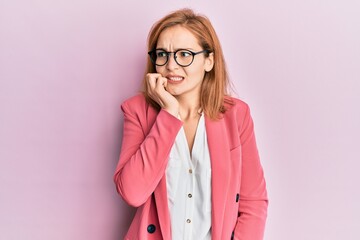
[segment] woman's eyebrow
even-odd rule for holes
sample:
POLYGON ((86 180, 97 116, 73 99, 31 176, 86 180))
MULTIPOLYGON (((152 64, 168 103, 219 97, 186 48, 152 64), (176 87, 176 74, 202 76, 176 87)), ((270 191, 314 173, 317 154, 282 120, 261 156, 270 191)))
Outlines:
MULTIPOLYGON (((195 51, 193 48, 189 47, 182 47, 178 48, 174 48, 174 52, 178 50, 188 50, 195 51)), ((168 51, 167 48, 159 47, 155 48, 158 50, 163 50, 168 51)))

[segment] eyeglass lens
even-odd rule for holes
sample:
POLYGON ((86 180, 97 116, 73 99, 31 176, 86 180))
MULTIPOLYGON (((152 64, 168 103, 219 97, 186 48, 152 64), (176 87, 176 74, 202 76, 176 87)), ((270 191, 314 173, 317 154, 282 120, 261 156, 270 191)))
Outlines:
MULTIPOLYGON (((194 56, 190 51, 184 50, 179 50, 172 54, 174 54, 174 58, 178 65, 179 64, 181 66, 187 66, 191 64, 193 60, 194 56)), ((167 63, 170 53, 163 50, 156 50, 155 53, 155 64, 159 66, 165 65, 167 63)))

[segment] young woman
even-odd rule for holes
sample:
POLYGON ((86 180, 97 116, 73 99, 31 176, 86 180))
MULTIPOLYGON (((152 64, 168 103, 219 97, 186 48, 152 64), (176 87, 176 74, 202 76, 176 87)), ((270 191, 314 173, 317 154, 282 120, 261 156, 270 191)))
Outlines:
POLYGON ((266 186, 255 140, 254 128, 248 105, 241 100, 228 96, 228 78, 222 51, 218 38, 210 22, 205 16, 195 14, 191 9, 181 9, 164 17, 153 26, 148 37, 149 58, 143 84, 144 92, 127 100, 120 106, 124 114, 123 140, 119 162, 114 177, 117 190, 128 204, 138 208, 125 240, 175 240, 179 239, 214 240, 236 239, 243 240, 261 240, 263 236, 268 204, 266 186))

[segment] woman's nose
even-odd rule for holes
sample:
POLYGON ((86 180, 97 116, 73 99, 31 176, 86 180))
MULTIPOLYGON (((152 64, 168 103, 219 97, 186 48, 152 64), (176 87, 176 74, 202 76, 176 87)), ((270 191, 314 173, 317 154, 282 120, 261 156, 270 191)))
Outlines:
POLYGON ((169 57, 168 61, 166 65, 166 68, 169 70, 177 69, 179 66, 175 60, 175 56, 174 53, 172 53, 167 57, 169 57))

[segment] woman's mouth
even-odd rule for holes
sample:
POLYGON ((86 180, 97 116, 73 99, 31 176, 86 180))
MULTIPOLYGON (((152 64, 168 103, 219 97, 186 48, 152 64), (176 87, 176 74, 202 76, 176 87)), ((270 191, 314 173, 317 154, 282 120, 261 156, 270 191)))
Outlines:
POLYGON ((168 83, 174 84, 182 82, 184 79, 184 77, 178 76, 167 76, 166 78, 168 79, 168 83))

